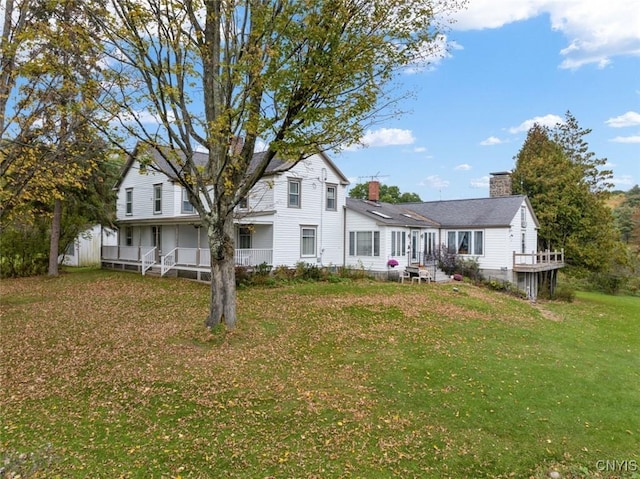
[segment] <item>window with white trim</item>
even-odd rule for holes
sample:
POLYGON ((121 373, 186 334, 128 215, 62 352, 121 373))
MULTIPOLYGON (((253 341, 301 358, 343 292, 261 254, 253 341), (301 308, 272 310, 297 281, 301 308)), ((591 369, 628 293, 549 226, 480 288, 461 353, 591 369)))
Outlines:
POLYGON ((194 212, 194 208, 193 206, 189 200, 186 188, 182 187, 182 212, 185 213, 192 213, 194 212))
POLYGON ((391 256, 406 256, 406 231, 391 231, 391 256))
POLYGON ((349 233, 349 256, 380 256, 380 231, 353 231, 349 233))
POLYGON ((293 208, 301 208, 301 180, 297 179, 288 179, 288 207, 293 208))
POLYGON ((158 214, 162 213, 162 184, 156 184, 154 185, 153 186, 153 194, 154 208, 153 210, 154 214, 158 214))
POLYGON ((239 209, 245 210, 249 208, 248 198, 246 196, 239 201, 238 206, 239 209))
POLYGON ((250 227, 240 227, 238 233, 238 249, 252 249, 252 233, 250 227))
POLYGON ((337 187, 334 185, 327 185, 326 190, 326 210, 331 211, 337 211, 337 187))
POLYGON ((133 188, 127 188, 125 191, 125 209, 126 215, 132 215, 133 213, 133 188))
POLYGON ((125 229, 125 246, 133 246, 133 227, 129 226, 128 225, 125 229))
POLYGON ((526 228, 527 226, 527 219, 526 206, 522 205, 520 210, 521 214, 521 226, 522 228, 526 228))
POLYGON ((483 231, 470 231, 465 230, 461 231, 447 231, 447 252, 460 255, 484 255, 484 250, 483 231))
POLYGON ((316 257, 316 235, 317 231, 316 227, 301 227, 301 257, 316 257))

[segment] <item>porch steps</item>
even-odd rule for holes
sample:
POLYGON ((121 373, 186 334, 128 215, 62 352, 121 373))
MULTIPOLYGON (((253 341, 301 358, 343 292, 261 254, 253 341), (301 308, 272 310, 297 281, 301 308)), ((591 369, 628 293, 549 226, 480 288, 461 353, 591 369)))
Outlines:
MULTIPOLYGON (((145 276, 156 277, 161 277, 161 269, 159 265, 153 265, 152 267, 145 272, 145 276)), ((177 277, 177 270, 173 269, 167 272, 164 276, 165 277, 177 277)))

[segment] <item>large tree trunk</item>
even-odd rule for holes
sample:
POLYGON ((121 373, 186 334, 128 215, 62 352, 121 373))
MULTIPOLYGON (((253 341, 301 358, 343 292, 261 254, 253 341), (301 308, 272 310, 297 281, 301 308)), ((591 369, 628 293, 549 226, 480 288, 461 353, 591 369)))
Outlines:
POLYGON ((210 311, 205 323, 207 327, 212 328, 222 323, 230 330, 235 328, 236 320, 236 302, 234 246, 234 227, 232 215, 227 218, 217 222, 212 222, 207 225, 208 240, 211 256, 211 292, 210 311))
POLYGON ((61 227, 62 209, 62 203, 60 199, 54 199, 54 207, 51 227, 49 259, 48 276, 55 276, 59 275, 58 266, 59 244, 61 227))

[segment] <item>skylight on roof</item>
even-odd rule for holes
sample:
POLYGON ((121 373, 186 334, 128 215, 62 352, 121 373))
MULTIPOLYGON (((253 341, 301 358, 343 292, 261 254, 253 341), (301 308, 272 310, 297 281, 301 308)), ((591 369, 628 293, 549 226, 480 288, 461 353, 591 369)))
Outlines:
POLYGON ((369 210, 369 212, 383 218, 387 219, 391 219, 392 217, 383 213, 382 213, 378 211, 369 210))
POLYGON ((413 216, 407 213, 401 213, 403 217, 404 216, 412 219, 416 219, 413 216))

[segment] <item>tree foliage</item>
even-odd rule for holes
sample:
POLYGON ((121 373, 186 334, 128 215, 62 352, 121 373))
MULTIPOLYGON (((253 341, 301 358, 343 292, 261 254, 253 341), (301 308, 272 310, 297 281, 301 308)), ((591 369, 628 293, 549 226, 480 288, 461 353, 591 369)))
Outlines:
MULTIPOLYGON (((608 268, 610 257, 602 252, 618 252, 616 234, 610 209, 606 207, 604 200, 608 194, 608 181, 611 172, 599 169, 607 160, 596 159, 583 138, 590 130, 582 130, 575 119, 567 112, 567 122, 557 126, 553 130, 536 124, 529 132, 524 144, 516 157, 516 167, 513 173, 513 183, 514 193, 525 194, 529 197, 540 223, 538 235, 540 249, 564 249, 567 263, 575 268, 590 271, 602 271, 608 268)), ((616 254, 617 260, 625 261, 620 255, 616 254)))
POLYGON ((50 242, 49 259, 49 274, 57 274, 57 263, 63 226, 63 215, 68 215, 67 224, 74 217, 82 217, 93 223, 105 220, 109 215, 107 206, 111 195, 101 183, 107 177, 111 178, 108 147, 100 132, 100 126, 106 124, 97 117, 97 101, 101 90, 99 70, 100 58, 97 24, 90 19, 100 11, 99 4, 92 1, 68 0, 52 2, 44 0, 8 2, 10 8, 3 24, 1 62, 9 69, 0 76, 0 95, 7 94, 1 104, 2 138, 0 142, 0 211, 4 240, 12 238, 7 230, 14 228, 27 234, 30 228, 40 233, 44 219, 50 222, 50 232, 47 236, 50 242), (93 201, 95 194, 100 198, 93 201))
POLYGON ((172 166, 207 231, 211 256, 211 309, 206 324, 211 327, 223 321, 229 329, 235 326, 234 231, 233 214, 235 208, 262 176, 274 156, 296 163, 316 152, 356 142, 373 119, 393 103, 387 88, 400 68, 438 53, 438 38, 445 24, 439 21, 461 5, 465 0, 419 1, 361 0, 291 0, 238 2, 206 0, 132 2, 128 0, 110 0, 111 18, 101 17, 112 76, 104 82, 111 99, 102 105, 120 119, 120 129, 140 142, 139 153, 146 147, 157 149, 172 166), (192 157, 197 148, 208 151, 207 165, 197 165, 192 157), (252 163, 257 144, 265 145, 266 154, 252 163))
MULTIPOLYGON (((415 193, 401 193, 399 188, 396 186, 391 186, 383 184, 380 184, 379 191, 379 201, 389 203, 397 203, 420 202, 422 201, 419 195, 415 193)), ((349 190, 349 198, 368 199, 369 191, 369 183, 358 183, 349 190)))

